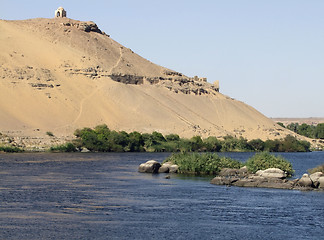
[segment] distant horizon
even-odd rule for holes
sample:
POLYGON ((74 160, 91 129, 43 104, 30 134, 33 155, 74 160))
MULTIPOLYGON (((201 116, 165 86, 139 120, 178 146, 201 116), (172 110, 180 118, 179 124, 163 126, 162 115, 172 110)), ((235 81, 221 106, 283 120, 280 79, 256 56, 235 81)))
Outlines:
POLYGON ((199 3, 189 0, 154 2, 143 0, 135 2, 128 0, 122 1, 97 1, 86 7, 78 1, 44 1, 37 0, 32 2, 18 1, 2 1, 2 6, 0 12, 0 18, 6 20, 16 20, 36 18, 53 18, 55 10, 60 6, 64 7, 67 11, 67 17, 84 21, 94 21, 100 29, 110 35, 113 39, 154 63, 177 71, 189 76, 207 77, 209 82, 220 81, 220 92, 250 105, 269 118, 324 118, 324 104, 322 90, 324 86, 324 45, 324 36, 322 28, 324 24, 324 17, 321 10, 324 9, 324 1, 316 0, 309 2, 294 0, 263 2, 253 0, 224 2, 219 0, 208 0, 199 3))

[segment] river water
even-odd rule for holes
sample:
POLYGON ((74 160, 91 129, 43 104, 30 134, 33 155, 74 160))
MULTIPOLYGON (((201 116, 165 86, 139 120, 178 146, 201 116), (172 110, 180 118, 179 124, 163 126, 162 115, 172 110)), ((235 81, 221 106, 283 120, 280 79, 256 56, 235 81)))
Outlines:
MULTIPOLYGON (((142 174, 137 172, 138 164, 153 159, 162 161, 170 154, 164 153, 153 154, 147 153, 122 153, 55 154, 42 153, 38 154, 0 154, 0 239, 201 239, 324 239, 324 192, 307 192, 287 190, 230 187, 210 185, 210 178, 178 175, 172 175, 170 179, 165 179, 165 175, 142 174)), ((311 153, 287 153, 282 155, 292 162, 298 178, 309 169, 324 162, 324 152, 313 152, 311 153)), ((244 161, 254 153, 227 153, 228 156, 244 161)))

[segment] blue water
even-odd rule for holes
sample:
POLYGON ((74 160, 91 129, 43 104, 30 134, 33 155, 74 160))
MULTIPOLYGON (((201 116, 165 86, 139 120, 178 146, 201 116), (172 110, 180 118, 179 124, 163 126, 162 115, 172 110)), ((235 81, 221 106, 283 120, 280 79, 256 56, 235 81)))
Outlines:
MULTIPOLYGON (((172 175, 170 179, 166 179, 164 174, 157 175, 137 173, 137 168, 140 163, 153 159, 161 161, 170 154, 165 153, 157 154, 140 153, 114 154, 4 154, 0 155, 0 239, 269 239, 324 239, 324 192, 306 192, 287 190, 230 187, 210 185, 210 178, 176 175, 172 175)), ((324 152, 314 152, 312 153, 292 153, 282 154, 293 163, 298 178, 309 169, 324 162, 324 152)), ((232 157, 244 161, 254 153, 228 153, 232 157)))

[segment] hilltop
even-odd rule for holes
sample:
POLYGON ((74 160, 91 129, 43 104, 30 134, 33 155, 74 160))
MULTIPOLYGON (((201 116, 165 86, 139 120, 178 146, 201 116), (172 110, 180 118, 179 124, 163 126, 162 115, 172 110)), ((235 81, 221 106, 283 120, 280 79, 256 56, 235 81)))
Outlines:
POLYGON ((53 138, 46 136, 46 132, 52 132, 57 138, 54 142, 71 138, 75 129, 85 127, 93 127, 100 124, 107 124, 110 129, 130 131, 149 132, 157 131, 165 134, 176 133, 183 137, 191 137, 197 135, 204 137, 212 136, 221 137, 229 135, 251 139, 260 138, 264 140, 284 137, 291 132, 281 127, 250 106, 220 93, 218 85, 207 82, 205 78, 189 77, 181 73, 154 64, 113 40, 108 34, 103 32, 95 23, 78 21, 67 18, 39 19, 12 21, 0 20, 0 132, 23 139, 30 139, 53 142, 53 138))

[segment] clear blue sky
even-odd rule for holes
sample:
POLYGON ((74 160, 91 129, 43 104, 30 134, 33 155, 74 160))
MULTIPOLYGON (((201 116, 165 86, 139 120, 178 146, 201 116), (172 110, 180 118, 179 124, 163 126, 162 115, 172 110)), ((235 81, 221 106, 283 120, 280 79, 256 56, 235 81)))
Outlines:
POLYGON ((97 23, 99 27, 117 41, 155 63, 178 71, 190 76, 196 75, 208 78, 210 82, 219 80, 222 93, 251 105, 269 117, 324 117, 324 0, 161 0, 101 0, 95 1, 71 0, 67 1, 41 0, 28 1, 24 0, 0 0, 0 19, 24 19, 40 17, 52 18, 57 7, 62 6, 66 9, 69 17, 74 19, 87 21, 91 20, 97 23))

